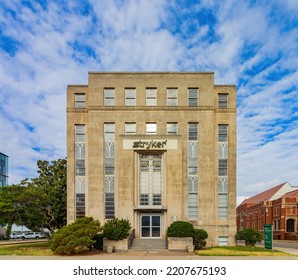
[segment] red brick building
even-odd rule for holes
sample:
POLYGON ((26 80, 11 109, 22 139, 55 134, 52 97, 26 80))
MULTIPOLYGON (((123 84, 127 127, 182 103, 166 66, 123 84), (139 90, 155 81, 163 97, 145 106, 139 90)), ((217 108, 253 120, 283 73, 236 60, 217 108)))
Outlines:
POLYGON ((283 240, 298 240, 298 187, 293 187, 288 183, 283 183, 268 190, 245 200, 237 207, 237 232, 245 228, 253 228, 258 230, 263 233, 264 224, 272 224, 273 228, 273 238, 283 240))

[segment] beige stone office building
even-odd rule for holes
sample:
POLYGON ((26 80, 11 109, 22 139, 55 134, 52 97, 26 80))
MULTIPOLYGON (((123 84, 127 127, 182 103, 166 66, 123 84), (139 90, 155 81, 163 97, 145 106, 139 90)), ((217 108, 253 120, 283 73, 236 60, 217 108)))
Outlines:
POLYGON ((236 230, 236 88, 232 85, 214 85, 214 72, 89 72, 87 85, 69 85, 67 89, 67 157, 68 161, 67 176, 67 207, 68 223, 73 222, 77 217, 90 216, 103 222, 113 217, 126 218, 131 222, 137 239, 166 239, 166 228, 174 221, 179 220, 189 221, 197 228, 205 229, 209 234, 208 245, 234 245, 234 235, 236 230))

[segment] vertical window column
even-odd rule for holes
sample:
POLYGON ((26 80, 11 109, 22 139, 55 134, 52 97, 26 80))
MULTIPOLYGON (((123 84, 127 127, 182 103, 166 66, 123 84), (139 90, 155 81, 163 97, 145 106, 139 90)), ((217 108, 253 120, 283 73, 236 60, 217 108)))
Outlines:
POLYGON ((228 125, 218 125, 218 218, 221 219, 226 219, 228 216, 228 125))
POLYGON ((189 123, 188 126, 188 219, 198 219, 198 159, 199 155, 198 140, 198 123, 189 123))
POLYGON ((162 203, 162 154, 150 155, 144 154, 140 154, 139 157, 139 205, 161 205, 162 203))
POLYGON ((105 123, 104 126, 104 183, 104 189, 105 211, 105 219, 112 219, 115 215, 115 198, 114 194, 115 184, 115 123, 105 123))
POLYGON ((85 156, 86 152, 85 143, 85 125, 75 125, 75 202, 76 200, 75 207, 75 214, 76 218, 84 217, 85 215, 85 191, 86 187, 85 168, 85 156))

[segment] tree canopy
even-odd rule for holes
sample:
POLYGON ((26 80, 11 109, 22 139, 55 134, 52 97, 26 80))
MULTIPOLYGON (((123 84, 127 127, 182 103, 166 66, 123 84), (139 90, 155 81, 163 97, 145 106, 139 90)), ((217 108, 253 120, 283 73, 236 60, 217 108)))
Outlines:
POLYGON ((50 163, 44 160, 38 160, 37 163, 38 171, 37 169, 38 177, 36 178, 22 180, 20 184, 16 184, 0 188, 0 224, 10 224, 23 225, 32 230, 42 232, 47 236, 66 224, 66 159, 59 159, 53 161, 50 163))

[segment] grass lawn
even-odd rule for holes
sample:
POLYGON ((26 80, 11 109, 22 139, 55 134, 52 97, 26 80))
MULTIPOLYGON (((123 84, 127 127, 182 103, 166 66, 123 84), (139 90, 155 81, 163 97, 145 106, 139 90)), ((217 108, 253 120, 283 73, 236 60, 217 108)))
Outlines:
POLYGON ((294 256, 294 255, 287 253, 275 250, 271 250, 259 247, 247 246, 233 246, 229 247, 212 247, 205 249, 200 250, 196 250, 195 254, 202 256, 294 256))
POLYGON ((24 244, 8 245, 4 245, 0 246, 0 255, 24 255, 41 256, 45 256, 54 255, 54 254, 48 247, 48 242, 44 241, 46 242, 32 243, 24 244))
MULTIPOLYGON (((196 254, 202 256, 294 256, 294 255, 279 251, 275 250, 271 250, 265 249, 261 247, 241 246, 232 246, 230 247, 212 247, 195 251, 196 254)), ((44 242, 23 244, 9 245, 4 245, 0 246, 0 255, 15 255, 15 256, 19 255, 43 256, 49 256, 54 254, 48 247, 48 242, 44 242)), ((80 255, 89 254, 93 252, 87 250, 86 252, 80 253, 80 255)))

